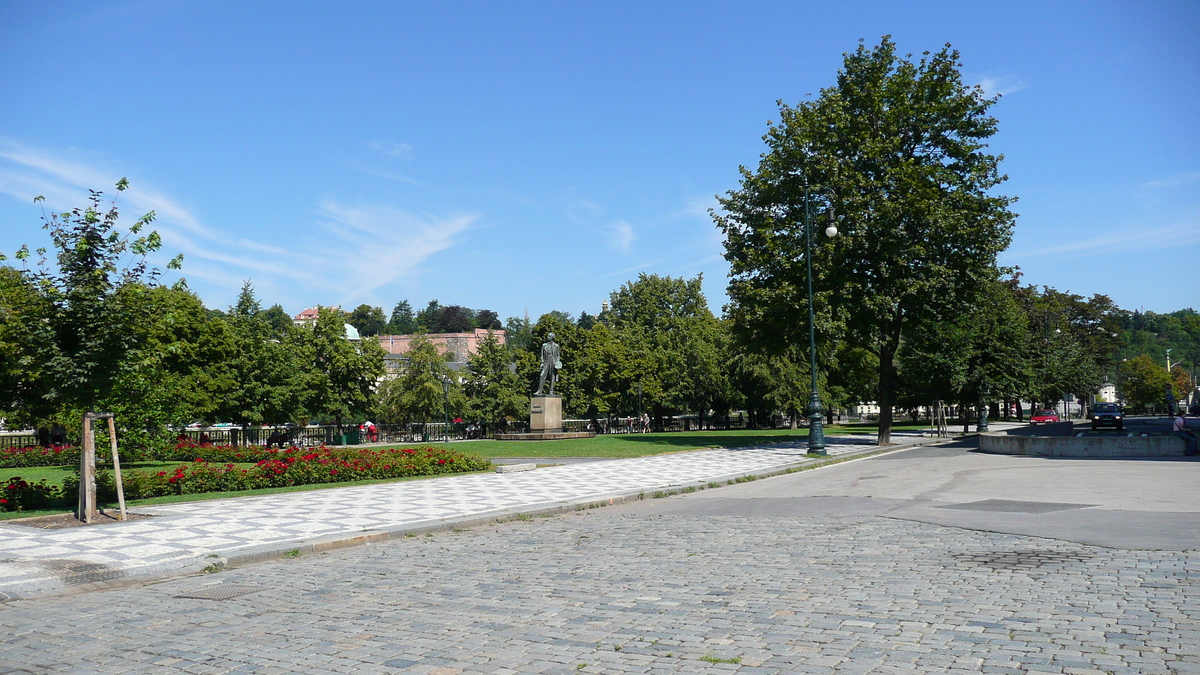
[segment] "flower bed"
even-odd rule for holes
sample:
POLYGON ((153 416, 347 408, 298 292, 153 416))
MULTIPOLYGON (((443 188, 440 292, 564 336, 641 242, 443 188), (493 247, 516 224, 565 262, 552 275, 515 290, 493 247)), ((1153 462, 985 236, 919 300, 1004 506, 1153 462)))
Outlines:
POLYGON ((17 511, 32 510, 47 507, 63 499, 64 495, 62 489, 48 484, 45 479, 35 483, 23 480, 20 476, 15 476, 8 479, 7 483, 0 487, 0 511, 17 511))
POLYGON ((80 456, 78 447, 68 446, 51 446, 47 447, 35 446, 14 448, 0 448, 0 468, 38 467, 43 466, 78 465, 80 456))
MULTIPOLYGON (((489 460, 442 448, 377 449, 359 448, 328 448, 302 449, 294 447, 283 450, 252 449, 252 453, 269 453, 249 468, 238 467, 238 463, 254 461, 255 454, 248 458, 244 448, 227 448, 216 456, 218 445, 195 449, 193 461, 178 466, 172 471, 122 471, 126 499, 137 499, 169 495, 248 490, 253 489, 470 472, 492 468, 489 460)), ((110 471, 102 470, 97 473, 97 487, 100 499, 110 501, 116 497, 115 481, 110 471)))

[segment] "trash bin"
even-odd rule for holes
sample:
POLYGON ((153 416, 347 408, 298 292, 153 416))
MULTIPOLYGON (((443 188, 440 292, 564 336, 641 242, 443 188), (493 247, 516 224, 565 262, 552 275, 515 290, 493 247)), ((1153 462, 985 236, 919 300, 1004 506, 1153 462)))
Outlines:
POLYGON ((360 435, 358 429, 353 429, 343 432, 335 437, 337 445, 356 445, 360 443, 360 435))

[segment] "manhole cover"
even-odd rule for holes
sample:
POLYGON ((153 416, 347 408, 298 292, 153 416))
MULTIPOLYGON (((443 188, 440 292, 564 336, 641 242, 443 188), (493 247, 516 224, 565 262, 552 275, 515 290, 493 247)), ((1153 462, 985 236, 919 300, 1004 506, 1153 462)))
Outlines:
POLYGON ((182 598, 217 600, 225 600, 261 591, 268 589, 265 587, 249 585, 221 584, 194 591, 182 593, 173 597, 182 598))
POLYGON ((995 551, 953 554, 953 557, 961 564, 986 567, 999 570, 1030 570, 1050 565, 1060 565, 1072 563, 1081 563, 1093 557, 1093 554, 1082 551, 1068 551, 1028 549, 1030 550, 995 551))
POLYGON ((941 506, 935 508, 947 509, 1038 514, 1064 510, 1087 508, 1095 505, 1085 504, 1061 503, 990 499, 981 501, 941 506))

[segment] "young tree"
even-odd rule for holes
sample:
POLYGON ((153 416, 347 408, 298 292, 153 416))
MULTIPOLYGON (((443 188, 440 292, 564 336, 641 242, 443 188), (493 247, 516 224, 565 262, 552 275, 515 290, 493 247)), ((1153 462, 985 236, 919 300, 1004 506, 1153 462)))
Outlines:
MULTIPOLYGON (((142 232, 155 218, 154 212, 146 213, 125 231, 120 230, 118 209, 114 202, 106 211, 101 208, 102 193, 91 190, 88 206, 67 212, 43 215, 44 229, 48 230, 56 252, 54 265, 47 261, 45 248, 36 250, 40 258, 36 268, 18 270, 23 288, 36 288, 41 325, 37 331, 45 342, 40 349, 41 364, 37 369, 41 385, 23 388, 23 393, 33 395, 11 403, 31 411, 34 418, 45 418, 58 411, 86 412, 110 403, 113 387, 129 354, 141 346, 152 311, 147 295, 157 283, 159 271, 149 266, 145 258, 162 247, 157 231, 142 232), (130 256, 128 264, 122 265, 126 254, 130 256)), ((14 257, 25 262, 32 256, 27 246, 22 246, 14 257)), ((181 255, 169 262, 169 269, 180 268, 181 255)), ((120 192, 128 188, 128 182, 122 178, 115 187, 120 192)))
POLYGON ((1009 245, 1014 216, 1007 208, 1013 200, 992 191, 1006 178, 998 170, 1000 158, 985 152, 985 140, 996 132, 997 122, 987 111, 997 100, 962 82, 958 53, 948 46, 915 62, 897 55, 894 42, 886 35, 877 47, 847 54, 835 86, 823 90, 819 99, 792 107, 782 104, 780 124, 768 126, 767 149, 755 174, 743 167, 741 188, 719 199, 723 212, 713 216, 725 235, 726 257, 732 265, 728 296, 742 310, 737 327, 752 343, 769 345, 776 354, 788 345, 808 345, 804 215, 807 208, 815 209, 818 223, 833 209, 841 234, 830 242, 817 234, 812 263, 821 340, 836 334, 878 358, 878 400, 881 410, 878 444, 889 444, 896 383, 896 356, 907 333, 913 326, 949 320, 969 307, 981 285, 989 281, 997 254, 1009 245))
POLYGON ((1147 355, 1141 355, 1127 361, 1122 368, 1121 391, 1126 403, 1136 409, 1144 409, 1153 404, 1165 402, 1165 393, 1166 385, 1171 383, 1170 375, 1163 366, 1147 355))

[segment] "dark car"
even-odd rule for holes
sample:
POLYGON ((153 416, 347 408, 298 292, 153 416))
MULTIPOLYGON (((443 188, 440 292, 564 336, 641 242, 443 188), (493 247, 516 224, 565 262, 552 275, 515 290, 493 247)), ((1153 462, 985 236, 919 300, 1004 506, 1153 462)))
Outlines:
POLYGON ((1119 430, 1123 429, 1124 421, 1124 416, 1123 411, 1117 403, 1098 403, 1093 406, 1090 416, 1092 430, 1094 430, 1101 426, 1112 426, 1119 430))

